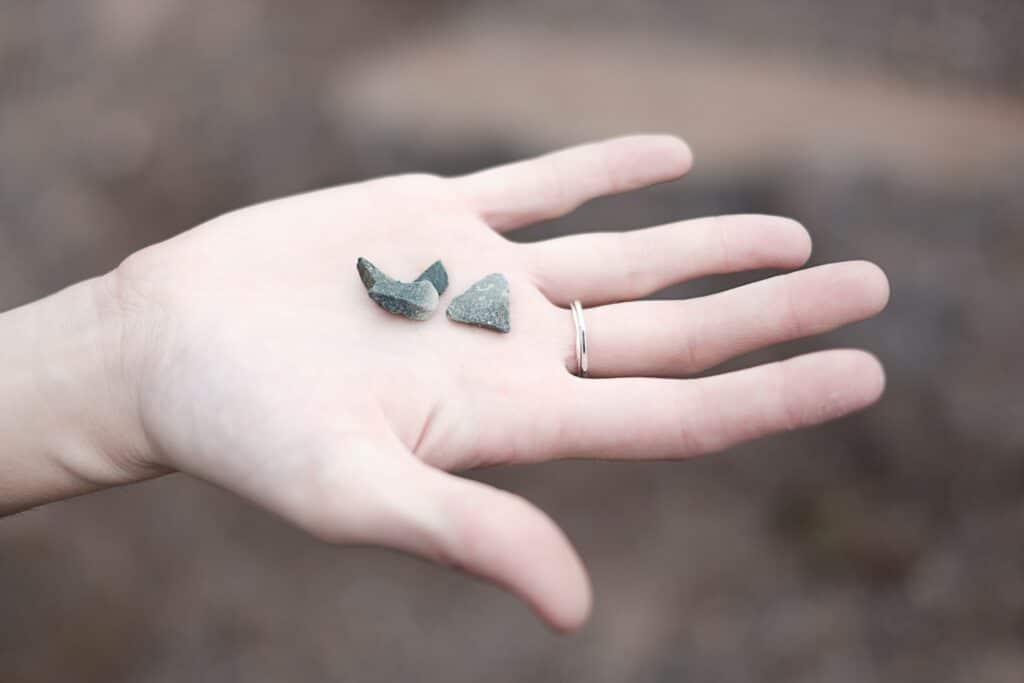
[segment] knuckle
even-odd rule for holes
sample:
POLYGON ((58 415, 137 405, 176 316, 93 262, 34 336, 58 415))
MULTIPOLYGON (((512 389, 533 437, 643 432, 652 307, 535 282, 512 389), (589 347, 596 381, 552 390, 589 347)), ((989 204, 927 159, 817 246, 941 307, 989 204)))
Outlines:
POLYGON ((689 309, 684 317, 687 321, 686 330, 680 335, 683 341, 680 347, 682 369, 687 372, 697 372, 707 367, 707 362, 703 357, 701 341, 704 333, 706 313, 704 307, 694 306, 689 309))
POLYGON ((770 416, 762 432, 767 433, 778 431, 792 431, 803 425, 805 420, 791 385, 789 366, 786 362, 778 362, 772 366, 774 370, 774 385, 776 412, 775 416, 770 416))
POLYGON ((782 323, 782 334, 788 338, 800 338, 807 335, 809 331, 801 305, 798 288, 789 280, 785 280, 783 301, 784 305, 782 323))
POLYGON ((540 173, 538 173, 539 182, 535 185, 535 190, 540 200, 538 204, 545 208, 539 212, 537 217, 542 219, 557 216, 568 210, 576 207, 567 184, 566 172, 557 154, 546 158, 539 165, 540 173))
POLYGON ((723 272, 732 272, 735 266, 736 258, 735 252, 738 235, 734 234, 736 230, 735 224, 726 216, 717 215, 709 218, 709 235, 710 249, 713 254, 713 261, 723 272))
POLYGON ((656 276, 648 265, 648 261, 643 252, 642 246, 636 236, 626 232, 613 233, 603 258, 607 264, 606 272, 616 272, 621 284, 620 289, 626 294, 626 298, 639 298, 648 294, 657 288, 656 276))
POLYGON ((715 433, 715 426, 710 422, 716 418, 710 414, 702 397, 701 385, 698 380, 686 380, 689 391, 681 392, 676 402, 675 414, 684 416, 676 426, 676 437, 680 453, 686 456, 699 455, 715 450, 716 446, 708 435, 715 433))

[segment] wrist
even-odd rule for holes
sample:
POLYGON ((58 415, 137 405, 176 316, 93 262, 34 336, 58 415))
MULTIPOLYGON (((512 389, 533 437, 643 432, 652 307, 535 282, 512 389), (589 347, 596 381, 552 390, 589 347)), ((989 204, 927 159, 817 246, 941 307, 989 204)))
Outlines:
POLYGON ((122 353, 123 319, 113 274, 78 283, 44 299, 0 315, 0 515, 48 502, 155 476, 161 472, 148 464, 148 447, 138 414, 134 372, 122 353))

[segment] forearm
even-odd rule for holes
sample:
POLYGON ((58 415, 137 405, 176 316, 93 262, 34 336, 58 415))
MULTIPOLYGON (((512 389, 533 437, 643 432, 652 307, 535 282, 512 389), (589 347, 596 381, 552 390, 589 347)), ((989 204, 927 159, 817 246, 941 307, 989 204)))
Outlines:
POLYGON ((38 505, 143 478, 138 464, 145 440, 134 416, 133 401, 119 358, 121 327, 109 278, 99 278, 79 283, 42 300, 0 314, 0 516, 38 505))

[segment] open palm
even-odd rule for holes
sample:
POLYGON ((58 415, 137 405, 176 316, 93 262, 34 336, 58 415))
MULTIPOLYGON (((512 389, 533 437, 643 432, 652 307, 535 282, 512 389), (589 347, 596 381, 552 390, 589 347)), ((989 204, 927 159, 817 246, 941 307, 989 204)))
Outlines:
POLYGON ((717 450, 756 436, 827 420, 872 403, 882 391, 883 373, 871 355, 856 351, 830 351, 702 379, 685 378, 736 355, 790 338, 818 333, 873 314, 884 306, 889 291, 882 271, 868 263, 835 264, 784 275, 712 296, 682 301, 629 302, 666 286, 702 275, 767 267, 796 268, 810 256, 807 232, 792 220, 763 216, 720 216, 628 232, 580 235, 530 244, 511 243, 498 233, 569 212, 588 199, 676 178, 688 169, 691 157, 684 143, 667 136, 637 136, 588 145, 462 177, 398 176, 292 197, 231 213, 130 257, 116 272, 126 322, 123 355, 137 391, 140 419, 151 443, 147 464, 187 472, 245 496, 329 541, 380 544, 413 552, 494 580, 519 594, 554 627, 571 630, 587 617, 591 592, 581 563, 562 533, 541 511, 519 497, 445 472, 489 464, 531 462, 563 457, 672 458, 717 450), (512 329, 508 335, 452 323, 441 312, 421 323, 388 314, 368 299, 354 268, 358 256, 367 256, 391 276, 409 280, 435 259, 443 259, 452 281, 440 307, 484 275, 501 271, 510 282, 512 329), (591 342, 590 379, 575 377, 574 326, 567 306, 574 298, 583 301, 591 342))

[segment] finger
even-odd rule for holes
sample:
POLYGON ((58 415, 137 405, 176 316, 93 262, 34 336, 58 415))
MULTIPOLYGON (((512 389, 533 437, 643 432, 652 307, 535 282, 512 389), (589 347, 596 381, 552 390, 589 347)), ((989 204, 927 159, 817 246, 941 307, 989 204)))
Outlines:
POLYGON ((567 376, 566 383, 572 385, 559 395, 558 409, 551 407, 552 419, 541 437, 547 443, 540 446, 548 457, 585 457, 639 459, 676 458, 720 450, 755 437, 815 424, 864 408, 879 398, 884 388, 884 375, 880 363, 871 355, 857 350, 835 350, 804 355, 788 360, 701 379, 679 380, 633 378, 589 380, 567 376))
POLYGON ((688 171, 692 162, 691 152, 683 141, 671 135, 636 135, 577 146, 532 159, 501 166, 456 178, 452 180, 462 195, 496 231, 502 232, 566 214, 588 200, 605 195, 619 193, 678 178, 688 171))
POLYGON ((526 601, 537 615, 557 630, 567 632, 580 627, 590 613, 591 587, 581 560, 564 534, 546 514, 521 497, 479 482, 464 479, 426 467, 422 482, 444 520, 445 531, 439 539, 443 560, 504 587, 526 601))
MULTIPOLYGON (((886 275, 876 265, 866 262, 849 262, 827 265, 779 276, 709 296, 679 301, 645 301, 611 305, 585 310, 585 318, 588 330, 590 374, 597 377, 628 376, 681 377, 704 370, 733 357, 779 342, 819 334, 874 315, 883 309, 890 295, 886 275)), ((566 361, 570 370, 575 369, 575 356, 566 361)))
POLYGON ((493 581, 524 599, 541 618, 558 630, 571 631, 584 622, 590 610, 590 586, 583 565, 562 531, 541 511, 523 498, 479 482, 463 479, 426 466, 397 443, 390 446, 396 453, 381 453, 379 443, 349 444, 345 448, 367 450, 367 454, 345 454, 346 465, 336 478, 318 469, 313 495, 306 494, 301 504, 291 503, 289 516, 318 536, 330 542, 382 545, 412 553, 493 581), (364 472, 352 463, 366 463, 364 472))
POLYGON ((553 303, 567 305, 575 298, 587 305, 592 305, 640 298, 671 285, 701 276, 770 267, 795 268, 807 261, 811 251, 811 239, 805 228, 791 219, 762 215, 733 215, 696 219, 633 231, 584 234, 543 241, 528 245, 538 285, 553 303))

